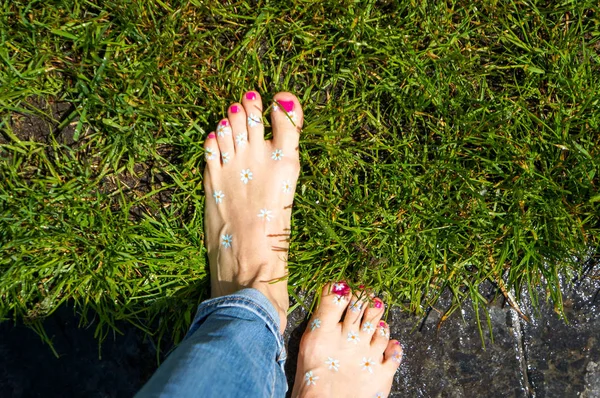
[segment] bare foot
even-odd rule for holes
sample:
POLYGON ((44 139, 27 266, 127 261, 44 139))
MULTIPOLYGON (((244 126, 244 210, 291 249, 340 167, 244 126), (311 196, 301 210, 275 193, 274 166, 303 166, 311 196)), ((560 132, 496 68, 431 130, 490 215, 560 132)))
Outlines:
POLYGON ((265 140, 262 120, 263 104, 259 94, 253 91, 245 93, 242 104, 234 103, 228 108, 228 117, 220 121, 215 133, 210 133, 205 143, 206 166, 204 180, 206 196, 205 217, 205 231, 210 267, 212 297, 227 295, 246 287, 256 288, 268 298, 279 312, 282 332, 285 328, 289 298, 287 288, 287 262, 292 204, 299 171, 299 133, 303 120, 303 113, 297 98, 290 93, 282 92, 275 95, 271 116, 273 135, 273 140, 265 140))
POLYGON ((343 282, 325 286, 319 307, 313 316, 302 338, 293 393, 292 397, 386 397, 390 391, 395 373, 402 359, 402 349, 398 341, 389 339, 389 326, 381 320, 384 311, 383 302, 377 298, 372 299, 364 292, 351 293, 350 288, 343 282))

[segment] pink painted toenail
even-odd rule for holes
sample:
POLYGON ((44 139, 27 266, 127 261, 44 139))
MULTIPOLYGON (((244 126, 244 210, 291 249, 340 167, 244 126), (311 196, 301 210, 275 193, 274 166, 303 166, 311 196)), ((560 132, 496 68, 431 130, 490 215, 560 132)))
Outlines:
POLYGON ((231 113, 238 113, 239 111, 239 107, 236 105, 232 105, 230 108, 231 113))
POLYGON ((400 342, 398 341, 395 342, 396 345, 400 345, 400 342))
POLYGON ((227 126, 228 125, 228 121, 227 120, 223 120, 219 123, 223 126, 227 126))
POLYGON ((279 102, 286 112, 291 112, 294 108, 294 101, 287 101, 279 100, 276 102, 279 102))
POLYGON ((375 298, 374 303, 375 308, 379 308, 378 309, 383 307, 383 303, 379 298, 375 298))
POLYGON ((208 136, 209 139, 215 138, 217 136, 213 133, 210 133, 208 136))
POLYGON ((387 325, 385 321, 380 321, 379 326, 385 328, 387 325))
POLYGON ((247 92, 245 95, 246 99, 251 100, 257 99, 256 98, 256 93, 252 92, 247 92))
POLYGON ((346 295, 350 290, 349 286, 344 282, 337 282, 339 283, 334 283, 332 288, 332 292, 338 295, 346 295))

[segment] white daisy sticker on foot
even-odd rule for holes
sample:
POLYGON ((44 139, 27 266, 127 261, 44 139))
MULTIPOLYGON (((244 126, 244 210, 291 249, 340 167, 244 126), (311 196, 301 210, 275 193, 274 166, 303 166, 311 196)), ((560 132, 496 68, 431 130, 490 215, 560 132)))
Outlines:
POLYGON ((335 303, 338 306, 343 304, 344 298, 343 296, 337 295, 333 298, 334 305, 335 303))
POLYGON ((400 363, 402 359, 402 352, 398 351, 397 351, 393 354, 392 358, 394 362, 400 363))
POLYGON ((367 360, 364 356, 360 365, 362 366, 362 370, 366 370, 370 372, 371 373, 373 373, 373 369, 372 368, 374 365, 374 363, 370 357, 367 360))
POLYGON ((386 328, 382 327, 381 328, 380 326, 379 331, 380 336, 387 337, 389 337, 389 332, 386 328))
POLYGON ((367 321, 367 322, 364 323, 362 330, 365 332, 369 333, 373 333, 375 330, 374 325, 373 327, 372 323, 367 321))
POLYGON ((272 110, 275 112, 279 111, 279 109, 280 109, 278 104, 275 101, 272 106, 272 110))
POLYGON ((308 371, 310 372, 306 372, 305 377, 306 386, 315 385, 316 385, 316 381, 320 378, 319 377, 315 375, 314 376, 312 371, 308 371))
POLYGON ((328 369, 331 370, 333 370, 337 372, 339 369, 340 363, 339 365, 339 360, 334 359, 330 357, 328 357, 327 361, 324 362, 328 365, 328 369))
POLYGON ((347 341, 352 342, 354 342, 356 345, 360 340, 360 339, 357 332, 351 331, 348 333, 347 341))
POLYGON ((311 331, 313 331, 318 328, 320 328, 321 322, 318 318, 315 318, 311 323, 310 327, 311 331))
POLYGON ((235 140, 237 145, 241 145, 247 142, 247 138, 245 134, 241 133, 237 135, 236 136, 235 140))
POLYGON ((272 152, 271 159, 275 160, 277 161, 282 159, 284 155, 283 156, 283 151, 280 149, 276 149, 276 150, 272 152))
POLYGON ((205 156, 206 160, 213 160, 215 157, 214 149, 210 148, 206 148, 205 151, 205 156))
POLYGON ((221 243, 224 248, 230 248, 232 244, 232 235, 228 234, 225 234, 221 236, 221 243))
POLYGON ((293 111, 291 111, 287 113, 287 115, 295 125, 296 121, 297 123, 297 117, 295 112, 293 111))
POLYGON ((249 170, 251 169, 244 169, 246 170, 242 170, 240 175, 241 177, 241 181, 245 184, 246 184, 251 180, 253 179, 253 173, 249 170))
POLYGON ((271 221, 272 217, 273 217, 272 212, 272 211, 265 209, 261 209, 259 214, 258 215, 259 218, 262 218, 266 220, 267 221, 271 221))
POLYGON ((385 398, 385 395, 383 393, 379 392, 375 395, 375 397, 373 398, 385 398))
POLYGON ((221 155, 222 162, 225 164, 230 160, 230 154, 229 156, 228 152, 223 152, 221 155))
POLYGON ((257 116, 252 113, 248 116, 247 121, 247 123, 249 127, 254 127, 260 124, 261 124, 261 119, 257 116))
POLYGON ((223 125, 221 122, 216 129, 217 134, 219 137, 223 137, 226 135, 231 135, 232 131, 232 129, 227 125, 223 125))
POLYGON ((356 301, 351 304, 350 308, 352 312, 359 312, 362 308, 362 304, 356 301))
POLYGON ((221 191, 215 191, 213 194, 213 196, 217 204, 218 204, 222 203, 223 199, 225 196, 223 192, 221 191))
POLYGON ((282 182, 282 188, 284 193, 290 193, 292 189, 292 188, 291 184, 289 180, 286 180, 282 182))

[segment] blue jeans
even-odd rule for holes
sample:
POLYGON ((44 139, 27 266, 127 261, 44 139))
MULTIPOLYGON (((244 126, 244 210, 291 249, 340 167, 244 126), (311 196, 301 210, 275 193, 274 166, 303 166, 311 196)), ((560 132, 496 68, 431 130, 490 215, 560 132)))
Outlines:
POLYGON ((283 339, 279 331, 279 315, 267 298, 256 289, 245 289, 230 295, 211 299, 200 304, 197 313, 188 333, 182 342, 168 357, 151 378, 138 393, 135 397, 284 397, 287 390, 287 383, 284 371, 286 355, 283 339))

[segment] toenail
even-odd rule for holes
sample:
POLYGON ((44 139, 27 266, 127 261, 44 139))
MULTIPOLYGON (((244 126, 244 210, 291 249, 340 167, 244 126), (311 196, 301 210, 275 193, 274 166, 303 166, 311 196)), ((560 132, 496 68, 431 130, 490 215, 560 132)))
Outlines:
POLYGON ((383 303, 379 298, 375 298, 374 300, 374 304, 375 308, 378 308, 379 309, 383 307, 383 303))
POLYGON ((346 295, 350 290, 349 286, 344 282, 337 282, 339 283, 334 283, 332 288, 332 292, 339 295, 346 295))
POLYGON ((256 98, 256 93, 255 93, 251 91, 252 92, 247 92, 245 95, 246 99, 251 100, 257 99, 256 98))
POLYGON ((220 124, 223 126, 227 126, 228 125, 228 121, 226 120, 221 120, 220 124))
POLYGON ((278 100, 277 102, 283 107, 286 112, 291 112, 294 108, 294 101, 290 101, 278 100))
POLYGON ((210 133, 208 136, 209 139, 215 138, 217 136, 213 133, 210 133))
POLYGON ((230 108, 230 112, 233 113, 238 113, 240 109, 239 108, 237 105, 232 105, 230 108))
POLYGON ((387 325, 385 321, 380 321, 379 326, 385 328, 387 325))

